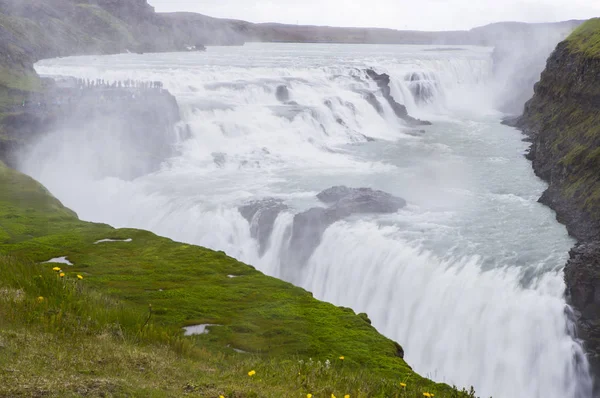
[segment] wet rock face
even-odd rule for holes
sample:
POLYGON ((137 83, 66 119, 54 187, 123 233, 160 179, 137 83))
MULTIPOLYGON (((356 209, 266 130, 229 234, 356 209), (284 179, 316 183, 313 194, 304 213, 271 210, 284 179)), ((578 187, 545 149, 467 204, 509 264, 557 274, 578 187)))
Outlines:
POLYGON ((384 113, 383 107, 375 95, 374 93, 369 92, 363 94, 363 98, 379 113, 377 114, 383 115, 384 113))
POLYGON ((281 85, 277 87, 276 92, 276 96, 277 100, 283 103, 287 103, 290 99, 290 95, 289 90, 286 85, 281 85))
POLYGON ((325 203, 334 204, 332 208, 335 208, 338 213, 342 214, 347 213, 351 214, 362 213, 393 213, 406 206, 406 200, 396 197, 385 192, 368 188, 351 188, 344 186, 337 186, 326 190, 318 194, 317 198, 325 203))
POLYGON ((585 341, 585 346, 593 371, 597 375, 600 370, 600 242, 596 242, 579 244, 570 251, 570 258, 565 269, 565 280, 567 287, 567 298, 576 310, 576 315, 579 337, 585 341))
POLYGON ((398 118, 402 119, 410 125, 412 126, 427 125, 431 125, 431 122, 419 120, 410 116, 405 106, 397 102, 391 94, 391 89, 390 84, 391 80, 389 75, 385 74, 379 74, 372 69, 367 69, 366 73, 369 78, 376 82, 382 93, 384 98, 385 98, 398 118))
POLYGON ((373 190, 369 188, 351 188, 343 186, 336 186, 317 194, 317 199, 330 206, 326 208, 316 207, 296 215, 293 222, 290 246, 293 261, 298 264, 304 264, 310 257, 321 241, 323 234, 327 228, 336 222, 356 214, 386 214, 393 213, 406 206, 405 200, 381 191, 373 190))
POLYGON ((290 261, 295 265, 304 265, 321 242, 322 235, 329 226, 340 219, 328 209, 316 207, 295 215, 293 222, 291 239, 290 244, 290 261))
POLYGON ((288 206, 284 204, 281 200, 270 198, 251 202, 239 208, 240 213, 250 224, 251 236, 259 242, 259 253, 262 257, 268 246, 269 240, 273 230, 275 222, 280 213, 288 210, 288 206))
POLYGON ((535 95, 525 106, 524 113, 520 118, 507 120, 507 124, 521 128, 531 143, 531 148, 527 156, 532 162, 535 173, 550 184, 539 201, 555 210, 558 221, 566 225, 570 235, 574 236, 580 242, 570 253, 570 258, 565 269, 565 279, 568 302, 574 307, 578 336, 583 339, 585 348, 592 365, 592 370, 598 388, 600 379, 600 200, 597 193, 600 188, 598 174, 600 139, 600 114, 598 110, 600 86, 600 58, 587 56, 584 51, 572 51, 569 42, 561 42, 549 58, 540 80, 534 87, 535 95))

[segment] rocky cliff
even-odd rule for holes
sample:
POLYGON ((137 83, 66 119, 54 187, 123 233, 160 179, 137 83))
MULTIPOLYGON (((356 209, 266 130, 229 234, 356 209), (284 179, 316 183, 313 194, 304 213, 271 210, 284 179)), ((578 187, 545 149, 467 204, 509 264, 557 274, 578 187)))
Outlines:
POLYGON ((173 155, 177 132, 177 124, 180 120, 179 108, 175 98, 157 82, 115 82, 111 84, 100 81, 93 82, 71 79, 56 82, 44 78, 42 92, 29 94, 15 107, 15 111, 5 115, 2 121, 3 137, 0 141, 0 161, 14 167, 19 163, 15 153, 33 149, 27 148, 42 138, 39 156, 48 156, 61 150, 74 151, 79 141, 92 145, 94 150, 86 154, 76 153, 69 157, 86 156, 86 163, 96 166, 92 173, 99 177, 117 177, 123 179, 132 179, 157 170, 162 162, 173 155))
POLYGON ((546 68, 535 88, 535 94, 525 107, 524 114, 516 121, 516 125, 524 130, 532 142, 529 157, 537 174, 550 184, 540 201, 556 211, 558 220, 566 225, 570 234, 580 242, 572 251, 565 272, 568 299, 575 309, 578 329, 589 353, 596 375, 600 375, 600 19, 593 19, 580 26, 565 41, 561 42, 548 60, 546 68))
POLYGON ((123 132, 123 141, 143 143, 156 142, 156 147, 143 146, 142 151, 130 151, 129 158, 136 157, 131 169, 123 178, 131 178, 151 171, 169 155, 171 131, 179 120, 179 111, 174 97, 161 88, 144 83, 132 83, 127 87, 112 87, 100 82, 62 87, 50 82, 43 82, 33 69, 33 63, 44 58, 69 55, 118 53, 129 51, 179 51, 196 44, 195 32, 188 32, 189 36, 175 34, 173 26, 163 18, 144 0, 0 0, 0 160, 14 165, 12 154, 15 148, 28 144, 36 135, 58 129, 76 129, 86 125, 85 131, 92 134, 94 129, 110 129, 111 133, 123 132), (160 138, 153 140, 142 139, 151 135, 160 138))

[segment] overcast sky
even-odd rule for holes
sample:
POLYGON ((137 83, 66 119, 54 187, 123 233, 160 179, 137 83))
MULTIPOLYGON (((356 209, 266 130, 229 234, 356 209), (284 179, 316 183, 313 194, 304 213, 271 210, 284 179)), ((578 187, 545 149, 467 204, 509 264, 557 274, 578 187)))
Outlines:
POLYGON ((466 29, 493 22, 510 20, 515 21, 538 22, 555 21, 571 19, 584 19, 600 15, 600 0, 147 0, 159 11, 191 11, 217 17, 241 19, 253 22, 274 22, 338 26, 381 27, 400 29, 440 30, 466 29))

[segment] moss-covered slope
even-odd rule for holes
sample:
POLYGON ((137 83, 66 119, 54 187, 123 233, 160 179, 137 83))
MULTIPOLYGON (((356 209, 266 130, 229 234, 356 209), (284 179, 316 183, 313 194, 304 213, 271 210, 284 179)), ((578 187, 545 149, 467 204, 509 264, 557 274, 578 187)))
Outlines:
POLYGON ((592 19, 576 29, 568 39, 559 44, 547 62, 547 66, 535 88, 535 95, 526 105, 523 115, 517 123, 531 137, 532 145, 529 156, 538 175, 549 182, 549 187, 540 200, 556 210, 558 220, 566 224, 569 232, 581 242, 571 253, 571 258, 565 270, 568 297, 577 311, 579 330, 596 370, 596 374, 600 375, 600 152, 600 19, 592 19))
MULTIPOLYGON (((181 344, 184 325, 212 324, 209 333, 191 338, 195 347, 226 354, 235 354, 234 349, 246 352, 256 367, 266 366, 273 361, 321 360, 342 361, 358 382, 373 386, 369 396, 374 396, 376 390, 394 387, 399 394, 399 382, 410 382, 417 395, 421 391, 436 391, 441 397, 454 394, 447 386, 434 384, 416 375, 403 360, 400 346, 379 334, 366 320, 349 309, 339 308, 315 299, 306 291, 265 275, 219 252, 174 242, 145 231, 125 229, 117 230, 105 225, 82 222, 34 180, 0 164, 0 254, 41 269, 25 275, 26 280, 11 277, 11 261, 0 262, 0 293, 3 284, 12 289, 25 288, 29 301, 55 293, 34 290, 30 285, 37 272, 44 278, 48 278, 52 268, 59 265, 66 276, 58 280, 77 282, 80 274, 86 287, 121 303, 131 316, 113 319, 112 323, 123 323, 123 328, 135 328, 135 319, 142 319, 151 313, 150 320, 162 345, 158 350, 174 350, 173 343, 181 344), (73 265, 42 263, 57 257, 66 257, 73 265), (132 240, 125 242, 97 242, 105 239, 132 240)), ((42 387, 44 377, 50 377, 56 370, 39 368, 32 353, 28 365, 36 368, 42 387)), ((22 311, 21 316, 34 324, 55 312, 33 315, 22 311)), ((290 391, 303 391, 303 381, 292 382, 288 374, 279 383, 290 383, 290 391)), ((0 362, 0 377, 11 381, 10 362, 0 362)), ((90 372, 100 371, 103 367, 89 363, 87 367, 90 372)), ((0 378, 0 394, 15 383, 4 384, 0 378)), ((258 392, 256 396, 284 396, 258 392)), ((332 388, 337 383, 331 379, 331 385, 320 388, 332 388)), ((219 375, 212 375, 213 382, 220 380, 219 375)))

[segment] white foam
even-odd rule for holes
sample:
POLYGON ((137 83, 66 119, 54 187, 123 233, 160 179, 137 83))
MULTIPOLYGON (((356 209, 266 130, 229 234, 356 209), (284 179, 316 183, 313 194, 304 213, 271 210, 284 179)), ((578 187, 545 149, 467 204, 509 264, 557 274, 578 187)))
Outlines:
POLYGON ((61 257, 57 258, 54 258, 43 263, 53 263, 69 265, 74 265, 66 258, 68 257, 61 257))
POLYGON ((130 239, 121 240, 107 239, 100 240, 95 242, 94 244, 108 243, 111 242, 128 242, 126 243, 132 242, 132 241, 131 237, 130 239))
POLYGON ((185 332, 184 335, 187 336, 200 335, 209 333, 209 331, 206 327, 220 326, 222 325, 210 324, 201 324, 199 325, 195 325, 182 328, 186 331, 185 332))

